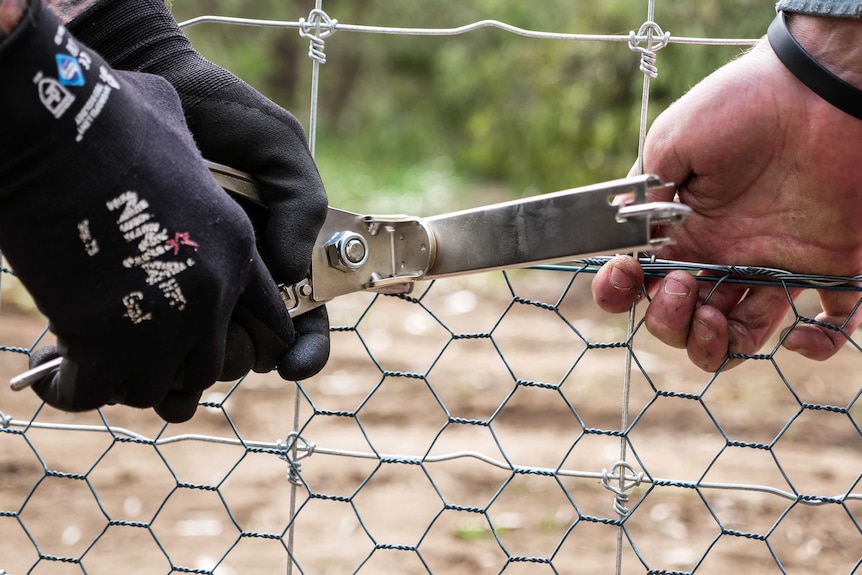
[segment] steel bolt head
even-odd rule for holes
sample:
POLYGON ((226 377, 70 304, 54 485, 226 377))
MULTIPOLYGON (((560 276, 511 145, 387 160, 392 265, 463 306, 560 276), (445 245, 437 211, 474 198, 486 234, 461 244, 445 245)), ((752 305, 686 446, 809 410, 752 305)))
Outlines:
POLYGON ((336 234, 324 245, 329 263, 333 267, 342 271, 349 272, 355 271, 359 269, 367 262, 369 249, 366 239, 361 235, 355 232, 345 231, 336 234))
POLYGON ((367 251, 364 241, 359 238, 350 238, 343 242, 341 251, 347 264, 361 264, 365 259, 367 251))

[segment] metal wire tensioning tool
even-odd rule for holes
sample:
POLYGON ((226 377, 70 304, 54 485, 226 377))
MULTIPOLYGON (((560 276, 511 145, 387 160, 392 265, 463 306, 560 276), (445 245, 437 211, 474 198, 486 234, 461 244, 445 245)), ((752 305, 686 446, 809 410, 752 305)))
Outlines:
MULTIPOLYGON (((656 250, 669 243, 669 238, 653 236, 662 226, 682 223, 691 209, 677 202, 647 202, 648 193, 658 188, 674 187, 651 175, 643 175, 430 217, 402 215, 363 215, 330 207, 313 249, 310 274, 298 284, 280 286, 283 299, 292 318, 337 297, 359 291, 395 294, 409 293, 415 282, 453 276, 563 262, 600 254, 656 250)), ((207 163, 219 185, 233 195, 264 205, 257 183, 249 175, 219 164, 207 163)), ((11 383, 12 389, 23 389, 59 367, 59 359, 39 366, 14 378, 11 383)))

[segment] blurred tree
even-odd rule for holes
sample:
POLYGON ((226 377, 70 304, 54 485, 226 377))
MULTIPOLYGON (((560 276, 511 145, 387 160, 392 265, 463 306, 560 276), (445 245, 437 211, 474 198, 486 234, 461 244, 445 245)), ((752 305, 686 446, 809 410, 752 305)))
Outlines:
MULTIPOLYGON (((624 175, 636 158, 642 78, 637 57, 624 41, 610 43, 532 39, 489 28, 451 37, 354 33, 340 30, 326 41, 327 62, 320 73, 319 138, 338 154, 371 165, 411 166, 447 156, 458 173, 473 179, 504 183, 517 193, 550 191, 624 175)), ((490 18, 526 29, 553 32, 620 35, 623 41, 646 20, 647 0, 544 0, 538 3, 521 0, 323 0, 325 12, 343 24, 415 28, 450 28, 490 18)), ((308 44, 296 31, 211 25, 205 24, 187 31, 201 51, 247 80, 305 120, 308 111, 310 67, 307 56, 308 44)), ((749 38, 761 36, 773 15, 772 0, 656 0, 656 22, 676 36, 749 38)), ((741 48, 670 44, 658 54, 659 78, 651 82, 651 118, 700 79, 740 52, 741 48)), ((176 0, 173 10, 180 21, 204 13, 297 21, 315 7, 314 0, 176 0)))

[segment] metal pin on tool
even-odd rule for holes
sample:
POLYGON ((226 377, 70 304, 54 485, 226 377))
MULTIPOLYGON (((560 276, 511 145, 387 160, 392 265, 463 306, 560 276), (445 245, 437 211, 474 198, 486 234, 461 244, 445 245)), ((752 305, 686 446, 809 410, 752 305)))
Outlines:
POLYGON ((59 370, 62 360, 62 356, 57 358, 24 372, 16 376, 10 380, 10 388, 14 391, 19 391, 27 388, 44 378, 53 372, 59 370))

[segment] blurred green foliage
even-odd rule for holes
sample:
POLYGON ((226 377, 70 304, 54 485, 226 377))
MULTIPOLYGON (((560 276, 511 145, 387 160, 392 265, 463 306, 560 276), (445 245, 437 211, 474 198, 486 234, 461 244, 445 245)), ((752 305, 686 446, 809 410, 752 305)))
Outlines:
MULTIPOLYGON (((636 158, 643 79, 637 55, 625 43, 530 39, 491 27, 455 36, 431 36, 368 34, 339 30, 326 41, 327 64, 321 65, 317 158, 333 203, 369 200, 381 212, 381 197, 395 195, 408 201, 392 205, 413 211, 456 203, 459 189, 503 190, 514 195, 552 191, 625 175, 636 158)), ((647 0, 323 0, 323 9, 341 24, 419 28, 450 28, 490 18, 526 29, 546 32, 626 35, 647 20, 647 0)), ((312 68, 307 43, 296 30, 204 24, 187 28, 187 33, 204 55, 226 67, 293 112, 308 126, 312 68)), ((655 21, 677 37, 756 38, 763 34, 774 13, 772 0, 655 0, 655 21)), ((672 44, 658 53, 659 77, 651 82, 650 120, 704 76, 741 52, 744 48, 672 44)), ((172 10, 179 21, 207 14, 296 21, 316 6, 313 0, 175 0, 172 10)))

